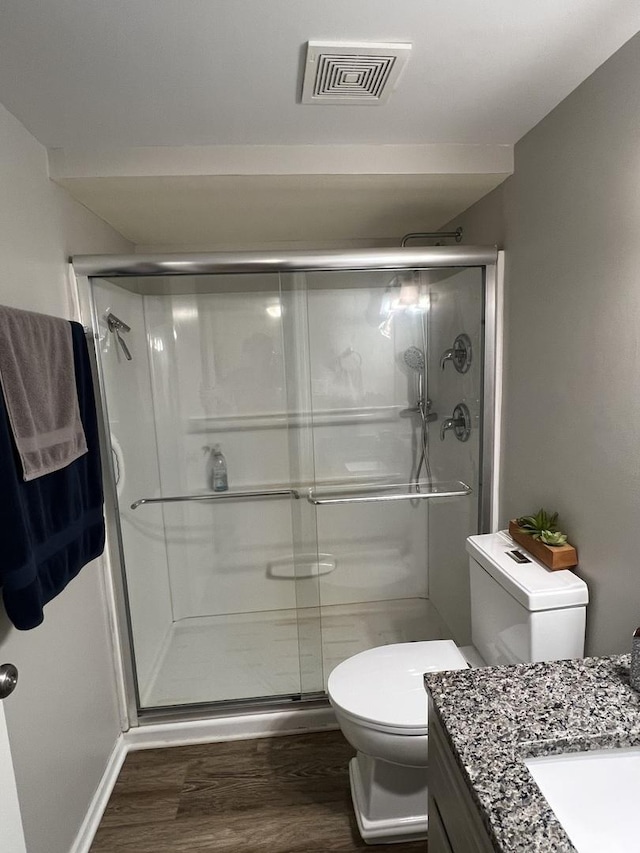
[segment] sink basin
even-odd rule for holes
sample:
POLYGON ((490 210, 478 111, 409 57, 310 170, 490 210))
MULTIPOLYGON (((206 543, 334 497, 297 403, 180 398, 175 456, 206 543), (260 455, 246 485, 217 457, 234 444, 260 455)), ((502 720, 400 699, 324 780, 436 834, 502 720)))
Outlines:
POLYGON ((580 853, 625 853, 638 848, 640 777, 640 747, 633 747, 527 758, 525 764, 576 849, 580 853))

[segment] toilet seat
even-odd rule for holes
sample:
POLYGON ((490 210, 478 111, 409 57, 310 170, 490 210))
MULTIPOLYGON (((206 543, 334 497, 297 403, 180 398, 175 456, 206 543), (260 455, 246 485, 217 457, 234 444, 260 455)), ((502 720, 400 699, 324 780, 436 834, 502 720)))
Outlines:
POLYGON ((332 704, 355 722, 366 727, 401 735, 427 735, 427 704, 422 675, 426 672, 468 668, 467 662, 452 640, 438 640, 387 645, 364 651, 339 664, 330 674, 328 682, 328 693, 332 704))

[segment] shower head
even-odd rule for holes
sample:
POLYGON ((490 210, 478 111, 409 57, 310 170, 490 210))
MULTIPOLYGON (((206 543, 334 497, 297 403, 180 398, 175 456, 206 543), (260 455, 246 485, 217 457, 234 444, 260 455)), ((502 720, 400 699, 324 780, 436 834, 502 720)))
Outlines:
POLYGON ((131 362, 132 358, 131 352, 121 335, 121 331, 126 332, 131 332, 131 327, 121 320, 112 313, 108 311, 105 317, 108 329, 114 334, 127 360, 131 362))
POLYGON ((125 332, 130 332, 131 330, 130 326, 110 312, 108 312, 105 317, 109 331, 121 330, 125 332))
POLYGON ((425 397, 425 358, 424 351, 415 346, 411 346, 405 350, 403 356, 405 364, 412 370, 417 373, 417 398, 416 405, 421 412, 424 411, 425 397))
POLYGON ((424 352, 416 346, 412 346, 404 351, 403 357, 406 365, 413 370, 420 373, 424 372, 425 366, 425 359, 424 352))

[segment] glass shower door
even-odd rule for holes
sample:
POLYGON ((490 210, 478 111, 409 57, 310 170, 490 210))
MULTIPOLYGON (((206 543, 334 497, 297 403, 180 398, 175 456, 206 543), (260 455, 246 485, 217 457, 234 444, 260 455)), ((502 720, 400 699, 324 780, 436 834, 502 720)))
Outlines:
POLYGON ((481 269, 468 269, 306 273, 304 277, 307 294, 306 350, 312 431, 307 470, 314 475, 309 496, 316 508, 315 523, 318 554, 318 600, 324 683, 332 669, 344 659, 363 650, 388 643, 447 638, 466 643, 469 632, 469 616, 465 538, 478 530, 481 447, 483 277, 481 269), (469 367, 461 374, 446 356, 458 333, 469 337, 469 367), (461 442, 463 430, 449 424, 459 403, 468 410, 468 431, 461 442))
POLYGON ((140 708, 298 698, 317 690, 321 681, 319 631, 315 578, 309 576, 309 544, 301 540, 299 523, 294 524, 291 483, 289 398, 298 393, 286 386, 282 299, 278 274, 255 276, 201 276, 177 281, 159 278, 135 281, 135 291, 123 288, 124 281, 94 281, 95 314, 100 330, 100 354, 119 485, 119 513, 140 708), (215 493, 207 461, 215 445, 225 454, 229 490, 215 493), (111 311, 132 328, 125 338, 133 359, 129 362, 104 319, 111 311))

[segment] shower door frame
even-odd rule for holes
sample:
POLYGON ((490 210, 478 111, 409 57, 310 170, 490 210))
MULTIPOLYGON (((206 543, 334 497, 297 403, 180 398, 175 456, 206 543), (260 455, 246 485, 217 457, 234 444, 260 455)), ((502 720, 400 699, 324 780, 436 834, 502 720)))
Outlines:
MULTIPOLYGON (((99 392, 97 396, 101 447, 105 485, 105 512, 108 530, 107 541, 109 564, 105 572, 107 598, 112 617, 112 634, 116 650, 115 661, 122 730, 142 724, 245 714, 252 709, 292 708, 291 700, 243 700, 209 704, 187 705, 172 709, 141 709, 135 667, 130 618, 124 575, 124 550, 116 494, 116 481, 109 441, 105 383, 98 353, 98 324, 90 279, 227 274, 402 270, 444 268, 481 268, 483 275, 483 327, 482 416, 480 441, 481 465, 479 482, 478 529, 480 533, 493 531, 496 522, 499 425, 496 419, 499 387, 498 378, 501 362, 499 355, 501 298, 498 273, 502 254, 496 247, 454 245, 419 248, 396 248, 319 251, 315 252, 287 251, 218 253, 187 253, 120 255, 77 255, 70 259, 77 286, 78 309, 85 326, 99 392)), ((319 701, 315 695, 308 699, 303 695, 294 707, 308 708, 319 701)))

